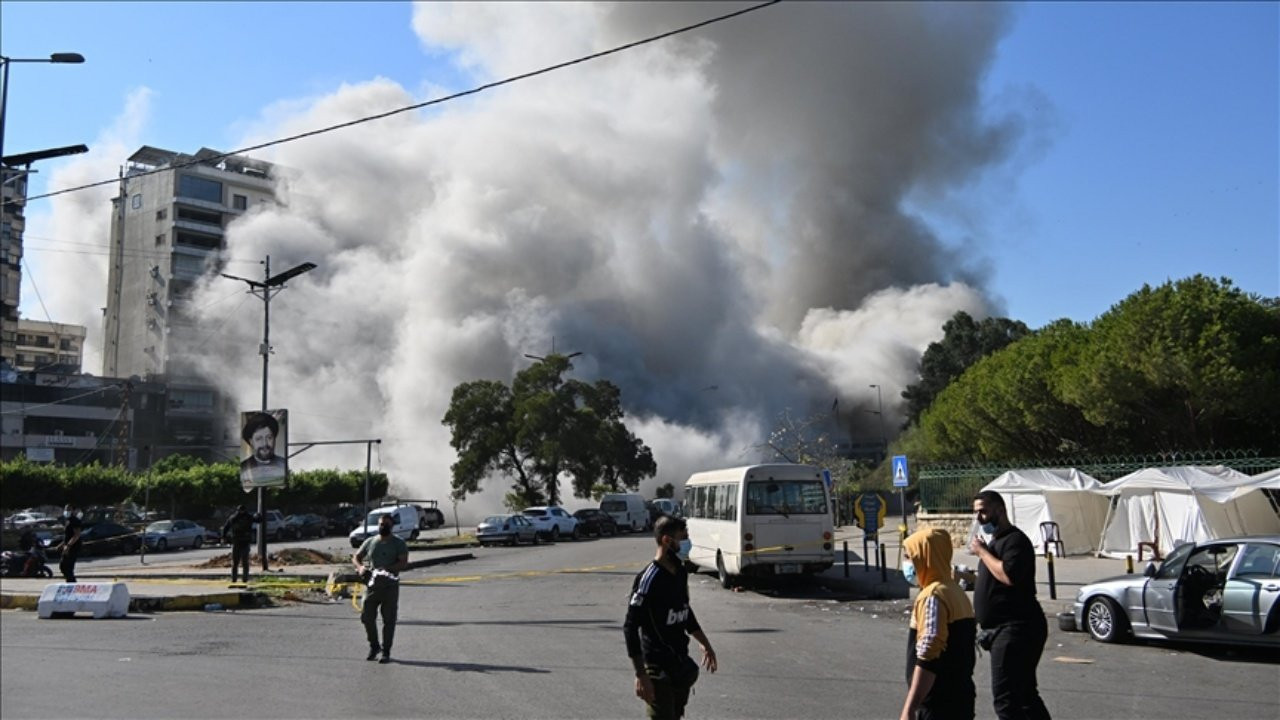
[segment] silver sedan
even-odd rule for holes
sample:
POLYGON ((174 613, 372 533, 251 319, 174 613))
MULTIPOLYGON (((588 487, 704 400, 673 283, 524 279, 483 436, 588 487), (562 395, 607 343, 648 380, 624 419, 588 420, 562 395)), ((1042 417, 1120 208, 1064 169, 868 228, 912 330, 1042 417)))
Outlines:
POLYGON ((1179 545, 1158 565, 1148 564, 1142 576, 1127 575, 1082 586, 1074 603, 1074 624, 1100 642, 1117 642, 1130 637, 1235 644, 1280 646, 1280 535, 1229 538, 1179 545))
POLYGON ((521 514, 493 515, 478 524, 475 536, 480 545, 503 543, 515 545, 525 541, 535 545, 539 542, 536 526, 530 519, 521 514))

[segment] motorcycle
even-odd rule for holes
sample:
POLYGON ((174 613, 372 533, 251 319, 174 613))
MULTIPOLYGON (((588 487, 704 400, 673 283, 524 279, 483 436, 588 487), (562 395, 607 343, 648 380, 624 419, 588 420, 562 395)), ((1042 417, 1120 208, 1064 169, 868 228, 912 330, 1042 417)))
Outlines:
POLYGON ((0 554, 0 574, 4 577, 20 577, 53 578, 53 572, 45 563, 45 557, 42 552, 34 549, 30 551, 5 551, 0 554))

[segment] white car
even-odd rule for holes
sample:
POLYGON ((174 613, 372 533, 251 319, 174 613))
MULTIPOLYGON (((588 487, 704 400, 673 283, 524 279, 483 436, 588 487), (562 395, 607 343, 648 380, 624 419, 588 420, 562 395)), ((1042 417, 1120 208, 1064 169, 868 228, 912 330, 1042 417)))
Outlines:
POLYGON ((562 536, 570 537, 575 541, 580 539, 581 535, 579 520, 559 506, 542 506, 526 508, 522 513, 534 524, 538 535, 557 542, 562 536))
POLYGON ((24 528, 31 525, 42 523, 52 523, 59 520, 41 512, 30 511, 26 512, 20 512, 3 519, 6 526, 17 528, 24 528))

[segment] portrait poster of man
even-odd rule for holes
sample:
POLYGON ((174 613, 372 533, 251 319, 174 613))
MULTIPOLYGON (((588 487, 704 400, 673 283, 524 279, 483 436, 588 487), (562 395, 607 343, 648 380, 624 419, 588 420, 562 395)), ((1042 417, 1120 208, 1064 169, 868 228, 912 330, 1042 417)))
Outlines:
POLYGON ((261 487, 284 487, 287 479, 287 456, 288 414, 287 410, 241 412, 242 461, 239 469, 242 485, 246 491, 261 487))

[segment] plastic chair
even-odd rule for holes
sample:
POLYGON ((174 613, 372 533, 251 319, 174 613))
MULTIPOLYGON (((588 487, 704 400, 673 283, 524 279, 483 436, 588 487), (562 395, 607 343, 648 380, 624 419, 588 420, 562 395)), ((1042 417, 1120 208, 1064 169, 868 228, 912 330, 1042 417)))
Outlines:
POLYGON ((1061 539, 1059 525, 1055 522, 1047 521, 1040 523, 1040 530, 1042 535, 1043 543, 1046 553, 1052 545, 1056 548, 1057 558, 1065 557, 1065 546, 1061 539))

